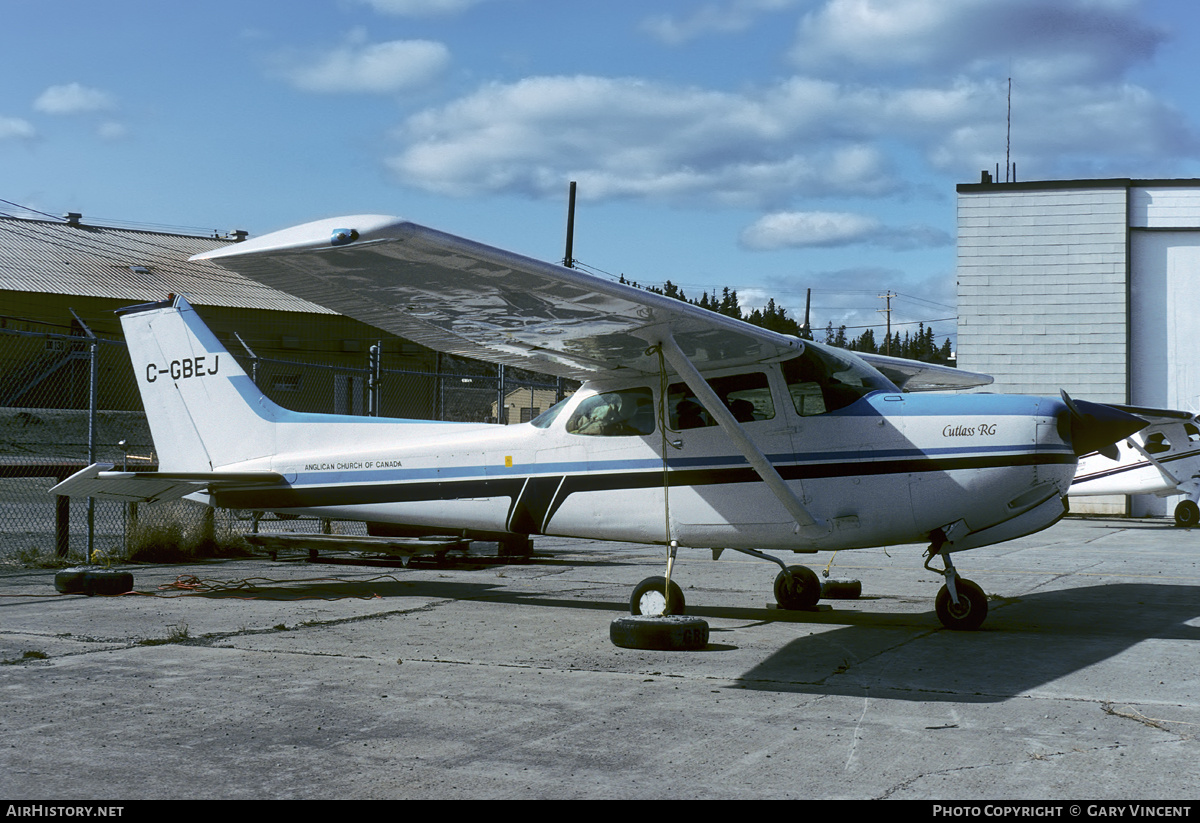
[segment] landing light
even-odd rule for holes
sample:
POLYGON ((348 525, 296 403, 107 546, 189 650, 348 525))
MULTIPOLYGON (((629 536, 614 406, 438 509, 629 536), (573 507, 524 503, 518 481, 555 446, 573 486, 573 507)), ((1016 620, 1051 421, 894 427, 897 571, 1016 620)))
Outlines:
POLYGON ((339 228, 332 231, 331 241, 331 245, 336 246, 345 245, 353 242, 359 238, 359 233, 353 229, 339 228))

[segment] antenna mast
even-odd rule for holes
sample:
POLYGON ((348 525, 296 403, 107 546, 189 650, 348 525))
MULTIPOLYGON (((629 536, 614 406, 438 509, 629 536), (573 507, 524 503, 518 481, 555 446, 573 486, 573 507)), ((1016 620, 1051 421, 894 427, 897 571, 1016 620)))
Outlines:
POLYGON ((574 267, 573 246, 574 221, 575 217, 576 185, 576 181, 571 181, 569 187, 569 197, 568 212, 566 232, 566 244, 563 265, 567 267, 574 267))
POLYGON ((1011 75, 1008 79, 1007 110, 1006 143, 1006 183, 1009 182, 1011 163, 1010 155, 1011 147, 1011 112, 1012 80, 1011 75))

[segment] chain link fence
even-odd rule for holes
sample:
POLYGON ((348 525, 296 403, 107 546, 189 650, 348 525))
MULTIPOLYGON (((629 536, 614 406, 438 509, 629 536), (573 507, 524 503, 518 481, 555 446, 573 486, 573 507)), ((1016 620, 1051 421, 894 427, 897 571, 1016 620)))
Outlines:
MULTIPOLYGON (((150 529, 166 529, 185 539, 274 530, 366 534, 364 523, 288 519, 260 513, 211 509, 188 501, 141 506, 98 500, 70 500, 47 493, 53 485, 93 462, 105 462, 126 470, 153 470, 158 467, 154 447, 124 341, 90 334, 66 335, 57 330, 23 322, 24 329, 0 328, 0 536, 0 561, 49 554, 80 559, 99 553, 112 557, 127 557, 132 539, 150 529)), ((362 357, 362 367, 260 357, 247 347, 243 353, 231 352, 268 398, 293 411, 500 424, 526 422, 574 390, 575 383, 512 368, 438 354, 429 370, 390 368, 382 346, 372 346, 362 357)))

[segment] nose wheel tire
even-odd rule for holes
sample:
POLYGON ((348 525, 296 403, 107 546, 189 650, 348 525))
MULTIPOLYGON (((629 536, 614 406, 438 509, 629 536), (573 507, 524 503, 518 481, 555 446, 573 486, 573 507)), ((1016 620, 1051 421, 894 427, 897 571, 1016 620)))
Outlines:
POLYGON ((780 608, 791 610, 810 610, 814 608, 821 596, 822 586, 815 572, 804 566, 788 566, 790 577, 782 571, 777 575, 774 584, 774 592, 776 601, 780 608))
POLYGON ((630 600, 630 615, 662 616, 667 615, 682 615, 685 611, 685 602, 683 592, 675 582, 671 580, 669 604, 666 594, 666 577, 656 576, 645 579, 635 588, 630 600))
POLYGON ((1174 512, 1175 523, 1177 527, 1188 528, 1193 528, 1200 524, 1200 507, 1197 503, 1190 500, 1184 500, 1178 504, 1174 512))
POLYGON ((980 587, 971 581, 957 577, 955 584, 958 600, 957 604, 953 603, 947 586, 943 585, 935 598, 935 610, 940 621, 948 629, 965 631, 978 629, 986 618, 988 609, 987 597, 980 587))

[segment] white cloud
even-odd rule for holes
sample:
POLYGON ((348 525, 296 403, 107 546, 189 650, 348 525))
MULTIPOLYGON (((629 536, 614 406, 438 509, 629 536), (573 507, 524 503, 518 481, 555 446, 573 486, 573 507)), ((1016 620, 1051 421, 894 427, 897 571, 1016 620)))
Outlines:
MULTIPOLYGON (((415 113, 396 129, 397 148, 385 162, 401 183, 455 197, 497 193, 559 198, 564 181, 577 180, 583 199, 624 198, 725 205, 785 213, 803 199, 826 197, 881 197, 913 190, 913 181, 929 170, 967 181, 1006 159, 1007 72, 1013 71, 1011 156, 1025 179, 1079 176, 1174 176, 1181 161, 1200 158, 1200 136, 1187 115, 1126 78, 1130 69, 1151 59, 1163 34, 1142 21, 1135 0, 825 0, 800 19, 795 57, 805 73, 768 84, 729 91, 629 78, 590 76, 536 76, 510 83, 492 82, 450 102, 415 113)), ((704 32, 734 28, 791 0, 723 0, 659 20, 661 37, 681 41, 704 32)), ((876 236, 896 249, 943 242, 913 228, 876 236)))
POLYGON ((115 105, 113 98, 106 92, 76 83, 52 86, 46 89, 34 102, 34 109, 43 113, 55 115, 69 115, 83 113, 89 113, 113 109, 115 105))
POLYGON ((11 139, 30 140, 36 137, 36 131, 31 123, 23 119, 4 117, 0 116, 0 140, 11 139))
POLYGON ((672 45, 677 45, 709 33, 726 34, 744 31, 754 24, 761 14, 785 10, 795 5, 799 0, 727 0, 723 2, 711 2, 692 8, 689 13, 683 16, 665 14, 655 15, 644 20, 639 28, 663 42, 672 45))
POLYGON ((109 140, 116 140, 123 139, 128 133, 128 128, 122 123, 115 121, 106 121, 98 127, 97 133, 102 139, 109 140))
MULTIPOLYGON (((880 151, 850 136, 829 138, 819 115, 792 94, 742 95, 623 79, 580 76, 531 78, 512 84, 491 84, 444 107, 411 116, 398 134, 406 146, 388 162, 401 181, 435 192, 458 195, 511 191, 533 196, 558 196, 566 179, 579 181, 581 197, 596 199, 620 197, 678 200, 700 199, 730 205, 760 205, 785 202, 796 195, 856 194, 876 197, 896 190, 899 184, 880 151)), ((807 95, 820 110, 819 93, 807 95)))
MULTIPOLYGON (((913 159, 963 181, 1005 160, 1007 85, 1003 79, 958 77, 938 85, 847 84, 799 76, 762 89, 728 92, 622 78, 557 76, 489 84, 450 103, 413 114, 395 133, 400 147, 386 162, 400 181, 435 193, 464 196, 503 192, 535 197, 559 197, 564 180, 578 180, 583 199, 631 198, 737 206, 783 211, 799 198, 841 196, 882 197, 912 188, 901 176, 900 161, 913 159)), ((1171 176, 1180 159, 1200 157, 1200 139, 1185 115, 1138 86, 1130 84, 1017 84, 1013 101, 1012 154, 1024 177, 1092 176, 1076 173, 1079 158, 1112 162, 1111 176, 1171 176)))
POLYGON ((282 73, 296 87, 305 91, 324 93, 395 93, 409 91, 426 86, 442 74, 450 63, 450 53, 443 44, 424 40, 403 40, 371 44, 361 42, 361 34, 354 34, 346 45, 306 59, 288 59, 282 73))
POLYGON ((743 231, 740 239, 743 246, 759 250, 811 246, 823 247, 848 245, 862 240, 880 228, 880 222, 876 219, 857 214, 841 212, 787 212, 766 215, 743 231))
POLYGON ((839 247, 860 244, 882 246, 895 250, 952 245, 954 239, 943 231, 925 226, 889 227, 874 217, 846 212, 809 211, 805 212, 782 212, 765 215, 743 231, 739 239, 742 246, 754 250, 770 250, 786 248, 823 247, 839 247))
POLYGON ((953 0, 830 0, 802 17, 792 57, 805 70, 836 69, 844 75, 848 71, 893 71, 899 67, 938 73, 967 71, 997 73, 1055 82, 1096 81, 1120 77, 1130 66, 1150 58, 1167 34, 1147 24, 1139 17, 1139 0, 953 0))
POLYGON ((373 8, 379 13, 398 16, 419 17, 446 16, 459 13, 486 0, 359 0, 373 8))

